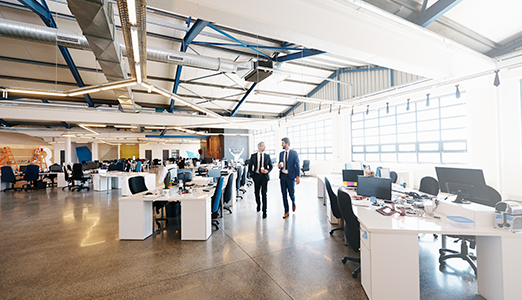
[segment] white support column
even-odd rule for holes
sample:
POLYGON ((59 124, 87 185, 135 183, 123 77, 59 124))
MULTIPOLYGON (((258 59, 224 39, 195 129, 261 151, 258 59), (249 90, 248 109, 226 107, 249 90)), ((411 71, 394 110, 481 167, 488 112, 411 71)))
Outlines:
POLYGON ((99 160, 99 144, 98 142, 94 142, 91 144, 92 148, 92 161, 99 160))
POLYGON ((66 137, 65 140, 65 164, 73 163, 72 162, 72 150, 71 137, 66 137))

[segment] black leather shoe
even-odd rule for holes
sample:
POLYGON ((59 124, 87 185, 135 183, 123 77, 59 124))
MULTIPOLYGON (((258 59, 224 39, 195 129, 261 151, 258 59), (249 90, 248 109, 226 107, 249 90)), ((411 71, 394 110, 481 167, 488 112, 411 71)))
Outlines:
POLYGON ((265 212, 263 212, 263 219, 267 218, 267 213, 265 212))
POLYGON ((261 210, 259 204, 257 207, 257 212, 261 212, 259 211, 261 210))

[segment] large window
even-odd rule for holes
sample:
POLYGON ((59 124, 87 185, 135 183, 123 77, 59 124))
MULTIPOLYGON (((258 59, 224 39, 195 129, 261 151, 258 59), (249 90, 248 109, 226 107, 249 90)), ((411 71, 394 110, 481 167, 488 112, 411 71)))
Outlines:
POLYGON ((257 152, 257 146, 259 142, 264 142, 266 147, 265 152, 265 153, 269 154, 273 159, 275 156, 275 132, 273 131, 268 131, 264 132, 260 132, 253 134, 254 146, 254 148, 252 152, 257 152))
POLYGON ((426 99, 389 108, 388 113, 386 108, 355 114, 351 117, 352 137, 352 161, 359 161, 426 163, 467 163, 467 128, 465 96, 463 92, 461 98, 457 99, 452 95, 429 99, 429 106, 426 99))
POLYGON ((291 148, 297 151, 299 154, 301 161, 306 160, 332 160, 333 147, 332 146, 332 120, 330 119, 289 127, 288 126, 287 133, 290 142, 291 148))

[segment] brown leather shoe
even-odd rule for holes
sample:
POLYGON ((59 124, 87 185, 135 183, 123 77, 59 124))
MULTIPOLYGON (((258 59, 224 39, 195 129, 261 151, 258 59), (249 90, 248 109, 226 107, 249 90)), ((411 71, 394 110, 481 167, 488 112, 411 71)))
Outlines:
POLYGON ((289 213, 287 212, 283 215, 283 219, 287 218, 289 215, 289 213))
POLYGON ((296 205, 294 203, 292 206, 292 210, 294 213, 296 209, 296 205))

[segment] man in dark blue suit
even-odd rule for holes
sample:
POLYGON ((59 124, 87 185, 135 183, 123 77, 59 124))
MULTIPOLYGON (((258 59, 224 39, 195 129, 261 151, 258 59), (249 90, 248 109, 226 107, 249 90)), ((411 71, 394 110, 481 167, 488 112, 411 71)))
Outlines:
POLYGON ((283 150, 279 156, 280 182, 285 212, 282 218, 287 218, 289 215, 289 207, 288 203, 287 194, 289 195, 292 202, 292 209, 295 213, 296 208, 295 199, 295 184, 300 184, 300 166, 298 154, 295 150, 290 149, 290 139, 286 137, 282 139, 282 146, 283 150))
POLYGON ((266 147, 264 142, 260 142, 258 145, 258 152, 251 155, 250 160, 248 167, 248 171, 250 175, 254 182, 254 192, 256 200, 257 206, 257 212, 261 211, 261 198, 262 200, 262 204, 263 218, 267 218, 267 184, 269 180, 269 173, 272 169, 272 165, 270 157, 268 154, 264 153, 266 147))

